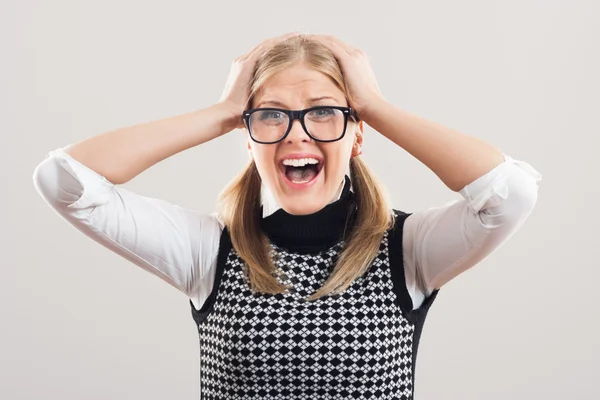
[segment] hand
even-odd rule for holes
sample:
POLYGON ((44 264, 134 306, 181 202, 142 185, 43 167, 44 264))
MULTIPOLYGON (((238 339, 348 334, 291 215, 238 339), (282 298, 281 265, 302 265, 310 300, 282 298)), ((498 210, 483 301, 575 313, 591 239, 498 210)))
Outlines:
POLYGON ((355 109, 360 119, 368 123, 369 115, 370 110, 379 102, 384 100, 382 96, 373 71, 369 61, 365 52, 350 46, 334 36, 310 34, 308 37, 326 46, 333 54, 340 65, 347 86, 349 106, 355 109))
POLYGON ((249 52, 240 56, 234 60, 223 92, 221 97, 219 103, 226 107, 231 115, 232 125, 232 129, 243 128, 244 126, 241 116, 244 109, 246 108, 249 97, 249 84, 253 74, 258 58, 269 48, 277 43, 299 34, 294 32, 267 39, 256 46, 249 52))

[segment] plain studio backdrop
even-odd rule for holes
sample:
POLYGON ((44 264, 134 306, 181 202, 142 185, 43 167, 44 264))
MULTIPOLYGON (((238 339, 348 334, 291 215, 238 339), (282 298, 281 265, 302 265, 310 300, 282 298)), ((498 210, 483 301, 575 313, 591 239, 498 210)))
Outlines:
MULTIPOLYGON (((514 158, 528 162, 543 175, 536 208, 521 229, 493 255, 443 287, 428 316, 421 341, 416 368, 415 399, 600 399, 599 295, 596 289, 600 273, 598 225, 599 181, 600 31, 598 2, 565 0, 457 1, 221 1, 105 1, 101 2, 2 0, 0 18, 2 48, 0 106, 2 205, 2 276, 0 280, 0 399, 199 399, 199 342, 187 297, 169 285, 90 240, 56 215, 35 191, 31 173, 49 151, 106 131, 208 107, 220 98, 232 61, 266 38, 292 31, 332 34, 367 53, 385 98, 400 108, 493 143, 514 158)), ((247 162, 244 133, 236 131, 162 161, 124 185, 132 191, 213 213, 218 193, 247 162)), ((412 211, 458 199, 425 165, 372 129, 366 129, 363 157, 388 189, 395 208, 412 211)))

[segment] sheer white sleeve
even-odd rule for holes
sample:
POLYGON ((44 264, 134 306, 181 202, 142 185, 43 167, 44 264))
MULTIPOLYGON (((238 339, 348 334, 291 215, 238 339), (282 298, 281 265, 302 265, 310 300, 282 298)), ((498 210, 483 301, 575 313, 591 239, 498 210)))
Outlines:
POLYGON ((457 276, 483 260, 507 241, 529 216, 537 200, 538 187, 537 183, 543 176, 527 163, 513 159, 505 153, 503 162, 459 191, 463 199, 451 201, 442 206, 429 208, 412 214, 405 221, 403 233, 403 252, 406 282, 409 293, 413 301, 413 309, 418 308, 426 297, 457 276))
POLYGON ((187 295, 199 309, 212 289, 222 223, 215 214, 204 214, 197 211, 172 204, 164 200, 142 196, 113 183, 69 155, 62 147, 48 153, 45 158, 35 169, 33 175, 34 186, 43 199, 61 216, 74 227, 96 242, 163 280, 187 295))

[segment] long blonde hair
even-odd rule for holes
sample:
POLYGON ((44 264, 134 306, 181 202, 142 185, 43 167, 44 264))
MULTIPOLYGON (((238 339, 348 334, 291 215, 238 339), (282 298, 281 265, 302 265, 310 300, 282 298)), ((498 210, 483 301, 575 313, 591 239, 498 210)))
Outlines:
MULTIPOLYGON (((345 239, 345 244, 330 275, 321 288, 305 300, 310 301, 329 295, 337 295, 344 291, 358 278, 366 272, 379 252, 380 243, 384 233, 394 225, 394 214, 388 202, 387 194, 365 163, 357 156, 350 159, 350 171, 355 200, 357 206, 355 224, 345 239)), ((278 272, 270 255, 270 244, 268 238, 260 229, 261 179, 254 160, 250 162, 221 192, 218 199, 218 214, 225 224, 235 250, 244 262, 250 286, 255 291, 272 294, 283 293, 288 287, 279 282, 275 276, 278 272)), ((337 86, 347 95, 347 92, 340 66, 331 52, 325 46, 299 35, 276 45, 262 55, 258 61, 250 87, 249 105, 263 84, 272 76, 296 63, 301 62, 330 77, 337 86)))

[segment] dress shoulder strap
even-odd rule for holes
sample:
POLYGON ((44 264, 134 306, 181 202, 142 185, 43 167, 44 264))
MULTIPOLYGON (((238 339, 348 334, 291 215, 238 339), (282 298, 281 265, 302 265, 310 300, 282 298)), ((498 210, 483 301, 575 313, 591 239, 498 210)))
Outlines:
POLYGON ((222 277, 227 258, 233 246, 227 227, 224 227, 221 233, 218 252, 214 283, 211 292, 200 309, 201 310, 197 310, 191 300, 189 300, 191 307, 192 316, 198 326, 203 321, 204 321, 213 308, 216 298, 222 277))

